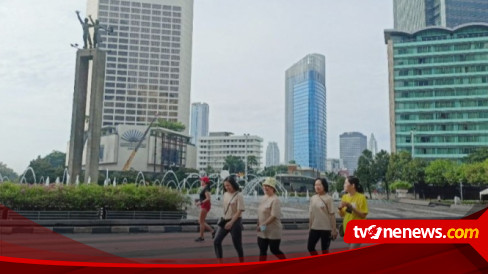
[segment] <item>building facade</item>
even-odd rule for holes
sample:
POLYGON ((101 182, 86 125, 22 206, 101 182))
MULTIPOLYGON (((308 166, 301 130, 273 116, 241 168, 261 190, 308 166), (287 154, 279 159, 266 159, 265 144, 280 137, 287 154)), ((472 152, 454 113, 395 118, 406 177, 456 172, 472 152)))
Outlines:
POLYGON ((372 133, 368 142, 368 150, 370 150, 371 151, 373 156, 377 154, 378 152, 378 147, 376 139, 374 136, 374 134, 372 133))
POLYGON ((237 156, 245 162, 246 158, 252 155, 255 156, 259 166, 252 168, 259 170, 262 165, 262 145, 263 139, 258 136, 246 134, 242 135, 235 135, 229 132, 210 132, 209 136, 201 137, 197 145, 197 170, 204 171, 208 166, 212 167, 215 171, 219 172, 223 169, 225 162, 225 158, 228 156, 237 156))
POLYGON ((325 56, 318 54, 309 54, 291 67, 286 71, 285 92, 285 162, 293 160, 298 164, 304 167, 309 167, 317 169, 325 172, 327 150, 326 149, 326 136, 327 132, 326 121, 326 96, 325 73, 325 56))
POLYGON ((327 159, 327 166, 326 171, 329 172, 337 173, 344 168, 342 159, 327 159))
POLYGON ((279 145, 275 142, 269 142, 266 151, 266 167, 274 166, 278 166, 280 162, 280 152, 278 146, 279 145))
POLYGON ((206 103, 193 103, 191 107, 191 114, 190 129, 191 143, 196 144, 199 138, 203 136, 208 136, 209 132, 209 105, 206 103))
POLYGON ((452 28, 465 24, 472 23, 479 23, 481 22, 488 23, 488 1, 484 0, 393 0, 394 18, 394 29, 409 32, 413 32, 431 26, 436 26, 452 28))
MULTIPOLYGON (((167 129, 157 127, 151 128, 145 138, 143 139, 147 126, 122 125, 103 127, 100 146, 99 163, 100 170, 121 171, 142 138, 143 140, 134 157, 130 163, 129 168, 139 171, 146 172, 164 172, 170 169, 174 170, 180 168, 196 168, 196 147, 189 143, 190 137, 184 134, 167 129)), ((85 147, 82 163, 85 164, 86 146, 85 147)))
POLYGON ((193 0, 88 0, 87 9, 87 14, 92 15, 94 20, 99 19, 100 25, 114 29, 112 35, 102 31, 102 42, 98 48, 107 51, 102 126, 109 126, 121 124, 134 125, 147 125, 157 114, 161 118, 171 121, 178 121, 184 124, 186 128, 184 133, 188 135, 189 123, 191 76, 193 18, 193 0))
POLYGON ((388 50, 389 76, 390 127, 391 152, 404 150, 413 153, 414 157, 429 159, 448 159, 459 160, 479 147, 488 145, 488 24, 468 24, 454 29, 442 28, 427 28, 414 33, 408 33, 391 30, 385 30, 385 41, 388 50))
POLYGON ((358 160, 362 153, 367 147, 367 137, 361 133, 357 132, 347 132, 340 135, 340 158, 343 162, 344 168, 346 168, 349 174, 353 174, 357 168, 358 160))

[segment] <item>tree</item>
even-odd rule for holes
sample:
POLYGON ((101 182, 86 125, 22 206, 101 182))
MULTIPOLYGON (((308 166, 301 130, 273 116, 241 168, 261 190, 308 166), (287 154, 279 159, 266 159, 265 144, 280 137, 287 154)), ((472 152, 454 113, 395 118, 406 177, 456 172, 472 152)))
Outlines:
MULTIPOLYGON (((463 166, 465 177, 466 182, 473 185, 483 184, 487 184, 486 183, 488 179, 487 173, 488 171, 488 160, 487 160, 483 162, 478 162, 467 164, 463 166)), ((459 182, 460 180, 459 179, 455 182, 459 182)))
POLYGON ((295 160, 291 160, 287 163, 292 164, 296 164, 296 161, 295 160))
POLYGON ((159 118, 153 125, 153 127, 160 127, 169 129, 175 131, 180 132, 184 131, 186 127, 181 122, 177 121, 175 122, 159 118))
POLYGON ((425 172, 425 179, 427 183, 431 184, 444 185, 449 183, 449 181, 446 176, 446 172, 455 168, 456 163, 453 162, 449 160, 439 159, 434 161, 433 161, 426 167, 425 172))
POLYGON ((245 168, 245 166, 244 161, 240 158, 236 156, 228 155, 224 160, 224 164, 223 169, 228 170, 231 174, 233 173, 244 172, 245 168))
POLYGON ((62 177, 65 169, 65 164, 66 154, 58 151, 54 151, 43 158, 39 155, 36 159, 31 161, 29 166, 34 170, 36 174, 37 180, 40 180, 41 176, 45 178, 49 177, 51 181, 58 177, 62 177))
POLYGON ((208 175, 209 175, 216 172, 214 168, 212 166, 208 165, 205 169, 205 173, 208 175))
POLYGON ((483 148, 479 148, 464 158, 464 161, 467 163, 471 163, 482 162, 488 159, 488 148, 486 147, 481 147, 483 148))
POLYGON ((405 177, 405 173, 408 168, 408 165, 412 158, 410 153, 406 151, 401 151, 397 153, 392 153, 390 157, 388 168, 386 175, 386 178, 388 182, 393 182, 398 180, 402 181, 406 181, 405 177))
POLYGON ((374 175, 374 162, 372 152, 368 150, 364 150, 358 160, 358 166, 355 172, 355 176, 357 176, 361 182, 365 184, 369 194, 371 198, 372 197, 371 192, 371 183, 376 183, 374 175))
POLYGON ((256 156, 252 155, 250 155, 247 157, 247 161, 248 169, 251 169, 249 170, 254 171, 254 166, 258 166, 258 162, 256 156))
POLYGON ((387 199, 389 199, 389 189, 388 182, 386 178, 386 176, 388 169, 389 164, 390 156, 388 152, 384 150, 382 150, 376 154, 374 160, 374 177, 377 183, 378 182, 382 182, 385 184, 385 188, 387 195, 387 199))
POLYGON ((10 181, 13 181, 17 179, 18 178, 18 174, 13 170, 7 166, 7 165, 2 162, 0 162, 0 176, 2 176, 1 180, 0 181, 3 181, 3 178, 8 177, 9 182, 10 181))
POLYGON ((288 166, 284 165, 280 165, 276 166, 273 166, 265 167, 263 171, 259 174, 260 176, 273 177, 277 174, 286 174, 288 170, 288 166))

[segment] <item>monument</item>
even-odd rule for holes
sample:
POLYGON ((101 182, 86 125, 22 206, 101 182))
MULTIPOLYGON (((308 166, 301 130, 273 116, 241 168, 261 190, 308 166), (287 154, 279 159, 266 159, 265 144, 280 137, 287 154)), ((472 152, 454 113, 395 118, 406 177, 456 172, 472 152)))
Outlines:
POLYGON ((86 25, 84 25, 77 10, 78 18, 82 24, 83 28, 83 39, 85 44, 83 49, 78 49, 76 56, 75 81, 74 86, 71 131, 69 149, 68 167, 69 179, 70 184, 74 183, 77 176, 81 175, 82 167, 83 152, 85 141, 85 135, 87 143, 85 173, 84 180, 86 184, 90 178, 98 180, 98 172, 102 117, 102 109, 104 86, 106 53, 98 48, 91 48, 91 41, 87 28, 91 26, 85 18, 86 25), (88 93, 88 86, 89 76, 91 76, 90 90, 88 93), (85 133, 85 123, 86 115, 88 115, 88 121, 85 133), (87 114, 87 98, 89 96, 89 106, 87 114), (87 48, 86 40, 89 40, 90 48, 87 48), (91 70, 89 70, 91 62, 91 70))

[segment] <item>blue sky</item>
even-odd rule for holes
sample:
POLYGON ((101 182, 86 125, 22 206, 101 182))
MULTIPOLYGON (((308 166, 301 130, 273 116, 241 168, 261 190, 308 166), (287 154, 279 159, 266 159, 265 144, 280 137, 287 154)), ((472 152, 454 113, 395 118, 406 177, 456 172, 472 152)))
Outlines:
MULTIPOLYGON (((339 158, 339 134, 349 131, 359 131, 369 137, 374 132, 380 149, 389 149, 388 82, 387 54, 382 31, 393 27, 392 0, 195 0, 194 15, 192 85, 192 102, 207 102, 210 107, 210 131, 230 131, 238 134, 249 133, 264 137, 263 153, 269 141, 278 141, 282 162, 284 153, 284 71, 309 53, 319 53, 326 56, 327 118, 327 136, 328 158, 339 158)), ((75 49, 70 47, 70 43, 82 43, 82 32, 74 10, 80 10, 85 17, 86 0, 51 0, 47 1, 25 0, 2 0, 0 4, 1 36, 0 52, 0 160, 20 174, 37 155, 44 156, 54 150, 65 151, 69 140, 75 59, 75 49)))

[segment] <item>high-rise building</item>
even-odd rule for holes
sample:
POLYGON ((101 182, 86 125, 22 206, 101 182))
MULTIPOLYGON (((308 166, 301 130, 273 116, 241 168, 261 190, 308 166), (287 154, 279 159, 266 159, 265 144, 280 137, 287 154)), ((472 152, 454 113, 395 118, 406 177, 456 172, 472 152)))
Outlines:
POLYGON ((327 159, 327 164, 326 171, 329 172, 337 173, 343 169, 343 163, 342 159, 327 159))
POLYGON ((357 132, 347 132, 340 135, 340 158, 343 162, 344 167, 348 170, 349 174, 353 174, 356 169, 358 164, 358 160, 362 153, 367 147, 367 137, 361 133, 357 132))
POLYGON ((278 166, 280 162, 280 152, 278 146, 276 142, 269 142, 266 151, 266 167, 274 166, 278 166))
POLYGON ((412 32, 431 26, 437 26, 453 28, 463 24, 479 22, 488 22, 488 1, 484 0, 393 0, 394 18, 394 29, 403 31, 412 32))
POLYGON ((103 109, 103 126, 122 124, 133 125, 147 125, 157 113, 161 118, 171 121, 178 121, 187 126, 183 134, 188 134, 189 125, 192 46, 193 12, 193 0, 88 0, 87 9, 87 14, 91 14, 94 20, 98 19, 102 26, 113 28, 113 34, 103 33, 103 42, 99 48, 107 52, 103 109))
POLYGON ((303 167, 309 167, 324 171, 326 167, 326 96, 325 73, 325 56, 318 54, 309 54, 291 67, 286 71, 285 92, 285 161, 288 162, 292 160, 303 167))
POLYGON ((482 146, 486 146, 488 140, 488 24, 476 23, 452 29, 444 28, 429 28, 410 34, 393 30, 385 30, 385 41, 387 45, 389 70, 390 138, 391 142, 391 152, 406 151, 413 152, 414 158, 435 159, 443 158, 458 160, 482 146))
POLYGON ((370 137, 370 139, 368 143, 368 150, 370 150, 372 152, 373 156, 377 154, 378 153, 378 149, 377 142, 375 138, 373 132, 370 137))
POLYGON ((203 136, 208 136, 209 130, 209 107, 207 103, 193 103, 191 107, 191 114, 190 129, 191 143, 196 144, 199 138, 203 136))

